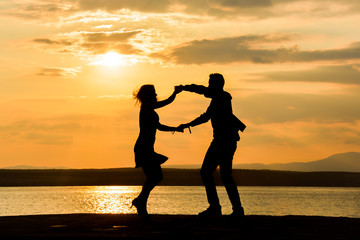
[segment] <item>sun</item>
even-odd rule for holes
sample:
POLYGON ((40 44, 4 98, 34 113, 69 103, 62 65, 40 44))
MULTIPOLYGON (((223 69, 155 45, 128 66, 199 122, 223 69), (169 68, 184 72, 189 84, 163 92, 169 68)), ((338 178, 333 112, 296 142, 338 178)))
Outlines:
POLYGON ((106 54, 100 55, 97 56, 95 61, 89 64, 92 65, 98 65, 110 67, 114 67, 118 66, 125 65, 126 60, 124 59, 123 55, 120 54, 115 52, 107 52, 106 54))

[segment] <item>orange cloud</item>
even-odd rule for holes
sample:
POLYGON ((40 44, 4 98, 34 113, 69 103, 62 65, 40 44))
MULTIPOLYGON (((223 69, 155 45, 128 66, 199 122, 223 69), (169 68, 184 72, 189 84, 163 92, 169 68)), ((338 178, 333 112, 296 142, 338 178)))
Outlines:
POLYGON ((298 46, 286 48, 266 49, 263 47, 257 47, 258 43, 267 41, 278 42, 289 40, 289 36, 280 35, 280 37, 273 38, 273 35, 251 35, 247 36, 192 41, 173 48, 165 54, 155 54, 154 57, 159 57, 165 60, 171 60, 179 64, 223 64, 245 62, 270 64, 288 62, 303 62, 326 61, 351 60, 360 60, 360 47, 356 44, 352 44, 347 48, 323 50, 300 50, 298 46))

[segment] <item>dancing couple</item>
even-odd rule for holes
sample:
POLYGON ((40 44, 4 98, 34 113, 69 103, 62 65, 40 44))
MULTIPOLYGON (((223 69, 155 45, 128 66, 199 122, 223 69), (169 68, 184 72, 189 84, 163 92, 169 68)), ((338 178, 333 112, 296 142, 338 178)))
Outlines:
POLYGON ((209 82, 208 87, 192 84, 175 86, 173 94, 167 99, 162 101, 158 101, 156 92, 153 85, 143 85, 134 96, 141 105, 139 118, 140 132, 134 148, 136 168, 141 167, 146 177, 146 178, 139 196, 132 201, 132 205, 135 206, 139 215, 144 217, 148 217, 147 207, 147 201, 151 191, 163 178, 161 166, 168 158, 154 151, 155 136, 157 130, 164 131, 183 132, 185 128, 197 126, 210 120, 213 128, 213 139, 206 153, 200 172, 206 191, 209 207, 204 211, 198 214, 202 216, 221 216, 221 207, 217 193, 215 184, 213 174, 217 167, 220 166, 220 174, 233 208, 232 216, 244 216, 244 210, 241 204, 237 186, 232 176, 232 160, 237 147, 237 143, 240 139, 238 132, 245 130, 245 125, 233 115, 231 101, 232 97, 229 93, 223 90, 225 81, 222 75, 218 73, 214 73, 209 75, 209 82), (177 94, 183 91, 188 91, 203 95, 208 98, 211 98, 211 102, 205 113, 202 114, 191 122, 174 127, 164 125, 159 122, 159 117, 155 109, 163 107, 173 102, 177 94))

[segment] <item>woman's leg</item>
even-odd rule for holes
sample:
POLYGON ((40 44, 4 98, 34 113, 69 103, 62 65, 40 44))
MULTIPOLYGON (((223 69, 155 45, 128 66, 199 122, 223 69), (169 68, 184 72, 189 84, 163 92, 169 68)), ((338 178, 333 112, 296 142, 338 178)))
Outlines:
POLYGON ((146 208, 148 198, 153 188, 162 180, 163 176, 160 164, 149 164, 145 165, 145 163, 142 167, 144 173, 146 177, 146 179, 143 185, 142 190, 139 195, 135 200, 134 198, 133 204, 137 209, 139 214, 142 215, 146 215, 148 214, 146 208))
POLYGON ((160 183, 163 178, 161 167, 159 164, 147 164, 149 165, 144 165, 142 168, 144 173, 146 177, 146 179, 142 188, 142 190, 139 196, 142 199, 146 202, 149 196, 151 191, 156 185, 160 183))

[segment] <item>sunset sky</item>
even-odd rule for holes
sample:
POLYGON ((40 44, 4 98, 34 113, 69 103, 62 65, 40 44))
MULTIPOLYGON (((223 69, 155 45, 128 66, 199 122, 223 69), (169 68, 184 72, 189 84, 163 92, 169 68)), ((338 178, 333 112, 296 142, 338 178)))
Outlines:
MULTIPOLYGON (((192 83, 206 85, 209 73, 218 72, 225 76, 225 90, 231 93, 234 113, 247 125, 234 158, 234 163, 278 163, 319 160, 333 154, 360 150, 360 1, 348 0, 251 0, 13 0, 0 0, 0 167, 19 165, 80 168, 134 167, 133 147, 139 131, 138 122, 139 108, 131 94, 143 84, 155 84, 159 100, 167 98, 172 92, 175 85, 192 83)), ((206 150, 212 139, 212 130, 209 122, 182 133, 158 132, 155 150, 169 157, 166 165, 201 164, 206 150)), ((210 100, 199 95, 183 92, 178 95, 174 103, 157 111, 162 124, 174 126, 191 121, 206 110, 210 100)))

